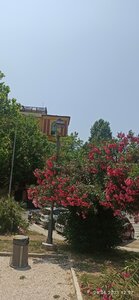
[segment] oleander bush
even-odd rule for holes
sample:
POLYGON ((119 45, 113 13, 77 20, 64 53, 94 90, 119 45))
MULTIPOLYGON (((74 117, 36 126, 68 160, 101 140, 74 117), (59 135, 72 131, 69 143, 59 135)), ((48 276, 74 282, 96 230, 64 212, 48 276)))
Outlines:
POLYGON ((67 217, 67 222, 65 228, 64 234, 68 241, 72 246, 74 248, 79 250, 83 252, 90 252, 97 249, 100 250, 109 249, 114 247, 120 244, 122 240, 122 232, 123 230, 122 225, 122 221, 118 217, 114 217, 112 212, 109 208, 107 210, 100 206, 96 214, 93 211, 89 210, 86 216, 82 217, 82 213, 80 214, 78 209, 74 208, 70 209, 70 211, 67 217))

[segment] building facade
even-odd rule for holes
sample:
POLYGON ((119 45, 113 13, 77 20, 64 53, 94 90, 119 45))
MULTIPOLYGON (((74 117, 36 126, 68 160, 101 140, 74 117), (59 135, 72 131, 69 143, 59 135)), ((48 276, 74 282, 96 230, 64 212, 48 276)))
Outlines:
POLYGON ((21 113, 26 116, 32 116, 38 119, 39 124, 42 132, 47 135, 49 141, 55 141, 55 138, 57 134, 62 137, 67 136, 68 132, 68 127, 70 122, 70 118, 69 116, 53 115, 47 114, 47 108, 40 107, 22 106, 21 113))

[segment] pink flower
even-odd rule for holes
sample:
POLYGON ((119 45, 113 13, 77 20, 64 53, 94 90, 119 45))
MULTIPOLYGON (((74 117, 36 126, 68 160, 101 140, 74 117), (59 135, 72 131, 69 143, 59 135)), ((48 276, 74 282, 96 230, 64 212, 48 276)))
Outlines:
POLYGON ((89 159, 92 160, 94 159, 94 153, 90 152, 89 155, 89 159))
POLYGON ((90 297, 92 294, 92 293, 91 289, 89 289, 88 288, 87 293, 90 297))
POLYGON ((90 168, 90 172, 94 174, 97 174, 98 172, 99 171, 95 168, 90 168))
POLYGON ((53 163, 51 159, 47 160, 47 166, 50 170, 51 169, 53 168, 53 163))
POLYGON ((122 272, 121 274, 125 279, 131 277, 131 274, 128 272, 122 272))
POLYGON ((117 137, 120 138, 124 138, 125 136, 125 134, 121 132, 117 134, 117 137))
POLYGON ((100 294, 100 296, 103 292, 102 288, 97 287, 99 288, 96 289, 97 294, 100 294))
POLYGON ((94 147, 93 150, 93 152, 97 154, 101 154, 101 151, 98 147, 94 147))
POLYGON ((117 149, 117 144, 115 143, 111 143, 113 144, 109 144, 108 147, 110 149, 117 149))
POLYGON ((133 181, 131 178, 127 178, 125 181, 125 183, 128 187, 129 186, 133 185, 134 182, 133 181))
POLYGON ((114 212, 114 216, 121 216, 121 210, 115 210, 114 212))
POLYGON ((110 148, 109 150, 108 147, 104 146, 104 150, 107 155, 111 154, 110 148))

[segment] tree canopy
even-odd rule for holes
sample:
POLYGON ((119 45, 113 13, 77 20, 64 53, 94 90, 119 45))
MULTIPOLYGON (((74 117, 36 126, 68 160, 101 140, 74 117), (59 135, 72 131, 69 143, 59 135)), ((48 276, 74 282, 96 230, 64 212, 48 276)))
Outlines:
POLYGON ((112 139, 112 133, 111 131, 109 122, 102 120, 104 119, 99 119, 99 120, 95 122, 93 126, 91 127, 90 132, 90 136, 89 141, 92 142, 99 142, 99 141, 112 139))
POLYGON ((13 187, 16 185, 30 184, 34 182, 33 172, 35 168, 39 167, 40 169, 44 166, 47 155, 49 156, 50 148, 46 136, 42 134, 40 130, 36 120, 34 118, 28 117, 23 116, 20 111, 20 104, 14 99, 10 99, 9 96, 10 88, 3 83, 4 74, 0 71, 0 80, 1 78, 0 87, 0 142, 0 167, 1 165, 0 174, 0 189, 8 188, 9 181, 11 168, 11 163, 13 152, 13 145, 16 133, 15 155, 14 160, 13 177, 12 179, 13 187))

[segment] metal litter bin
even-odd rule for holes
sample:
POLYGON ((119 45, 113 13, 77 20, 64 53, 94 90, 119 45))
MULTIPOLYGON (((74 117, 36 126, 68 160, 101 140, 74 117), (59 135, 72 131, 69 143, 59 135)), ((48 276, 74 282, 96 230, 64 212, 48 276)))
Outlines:
POLYGON ((29 267, 28 266, 28 251, 29 237, 27 236, 22 235, 18 235, 13 238, 13 251, 11 260, 10 265, 11 267, 20 269, 29 267))

